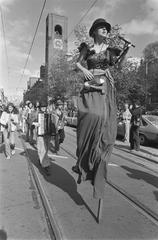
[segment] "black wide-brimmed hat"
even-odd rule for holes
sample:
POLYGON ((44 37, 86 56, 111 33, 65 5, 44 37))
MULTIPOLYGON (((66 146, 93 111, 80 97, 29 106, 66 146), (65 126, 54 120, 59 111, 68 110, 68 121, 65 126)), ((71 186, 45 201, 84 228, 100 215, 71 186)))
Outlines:
POLYGON ((110 23, 108 23, 105 19, 99 18, 95 20, 92 25, 89 31, 89 36, 92 37, 93 33, 94 32, 96 28, 104 26, 105 28, 106 26, 107 31, 110 32, 111 31, 111 27, 110 23))
POLYGON ((7 107, 12 106, 14 109, 14 104, 11 102, 10 101, 7 105, 7 107))

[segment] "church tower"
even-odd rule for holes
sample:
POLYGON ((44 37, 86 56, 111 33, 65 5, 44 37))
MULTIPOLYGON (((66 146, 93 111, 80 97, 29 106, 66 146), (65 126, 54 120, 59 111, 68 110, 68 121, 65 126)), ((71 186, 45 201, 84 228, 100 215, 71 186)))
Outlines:
POLYGON ((48 96, 49 94, 50 89, 49 86, 49 73, 52 65, 58 55, 62 53, 67 53, 67 48, 68 48, 67 44, 68 30, 68 21, 67 17, 52 13, 49 13, 46 19, 46 41, 45 56, 46 76, 46 81, 48 96))
POLYGON ((54 59, 61 51, 66 54, 67 52, 67 24, 68 22, 67 17, 58 15, 53 13, 49 13, 46 19, 46 41, 45 58, 45 62, 48 70, 48 72, 54 59))

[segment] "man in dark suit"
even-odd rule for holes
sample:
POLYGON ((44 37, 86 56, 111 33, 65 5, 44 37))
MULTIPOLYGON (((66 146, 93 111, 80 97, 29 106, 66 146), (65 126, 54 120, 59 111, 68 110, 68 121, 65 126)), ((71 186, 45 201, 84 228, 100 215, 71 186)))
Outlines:
POLYGON ((142 108, 141 108, 139 100, 135 101, 135 102, 133 106, 133 109, 131 111, 132 115, 131 120, 130 137, 130 146, 131 150, 135 150, 138 151, 140 150, 140 146, 139 131, 141 123, 142 115, 142 108))

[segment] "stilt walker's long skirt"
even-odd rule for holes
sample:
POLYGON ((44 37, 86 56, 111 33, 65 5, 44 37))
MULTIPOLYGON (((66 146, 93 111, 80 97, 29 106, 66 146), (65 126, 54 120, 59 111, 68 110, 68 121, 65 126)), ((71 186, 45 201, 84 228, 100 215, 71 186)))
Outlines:
POLYGON ((77 165, 79 168, 81 180, 90 180, 94 188, 94 197, 103 198, 104 192, 105 183, 107 176, 107 165, 112 152, 113 146, 115 141, 116 135, 117 126, 116 121, 116 112, 115 91, 113 86, 110 82, 108 78, 104 76, 105 81, 104 88, 104 92, 99 90, 89 88, 89 90, 83 88, 80 94, 78 101, 78 114, 77 137, 77 154, 76 152, 78 158, 77 165))

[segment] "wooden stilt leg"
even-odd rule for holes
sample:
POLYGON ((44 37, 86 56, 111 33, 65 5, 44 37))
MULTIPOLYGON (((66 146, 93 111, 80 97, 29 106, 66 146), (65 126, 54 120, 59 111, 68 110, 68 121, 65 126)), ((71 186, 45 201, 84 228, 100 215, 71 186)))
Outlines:
POLYGON ((98 211, 97 218, 98 224, 100 222, 102 218, 103 206, 103 199, 100 198, 99 200, 98 207, 98 211))

